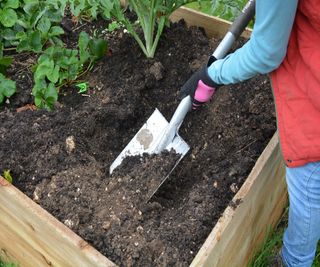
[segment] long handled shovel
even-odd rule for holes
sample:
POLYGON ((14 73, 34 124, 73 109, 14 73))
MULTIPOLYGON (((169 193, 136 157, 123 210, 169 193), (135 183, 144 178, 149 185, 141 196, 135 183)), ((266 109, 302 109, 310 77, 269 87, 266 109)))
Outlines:
MULTIPOLYGON (((159 184, 149 197, 149 200, 168 177, 173 170, 190 149, 189 145, 180 137, 178 131, 186 115, 191 110, 192 104, 191 96, 188 96, 182 99, 169 122, 163 116, 157 108, 146 122, 115 160, 110 167, 109 174, 122 163, 123 159, 129 156, 141 156, 145 153, 150 154, 158 154, 165 150, 170 151, 173 149, 177 154, 181 155, 177 160, 169 173, 159 181, 159 184)), ((239 16, 233 23, 225 36, 219 45, 212 54, 213 58, 220 59, 226 55, 235 41, 241 34, 255 14, 255 0, 249 0, 239 16)))

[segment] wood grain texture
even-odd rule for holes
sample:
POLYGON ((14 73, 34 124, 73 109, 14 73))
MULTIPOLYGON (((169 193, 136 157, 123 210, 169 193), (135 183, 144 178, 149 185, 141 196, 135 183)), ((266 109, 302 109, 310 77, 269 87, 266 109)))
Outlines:
POLYGON ((86 242, 52 216, 0 176, 0 247, 1 255, 8 259, 13 260, 23 266, 37 267, 46 266, 80 267, 81 266, 103 267, 116 266, 113 263, 93 248, 86 242))
MULTIPOLYGON (((206 35, 210 38, 214 37, 215 38, 221 38, 227 33, 229 28, 232 24, 230 22, 216 17, 211 16, 189 8, 185 7, 179 7, 170 17, 170 19, 173 23, 182 19, 186 22, 187 26, 195 26, 204 28, 206 35)), ((251 33, 251 29, 246 29, 241 36, 245 38, 249 38, 251 33)))
POLYGON ((285 180, 285 168, 281 156, 279 148, 278 135, 275 134, 259 158, 246 181, 236 195, 233 200, 235 202, 241 201, 235 210, 228 206, 190 266, 231 267, 243 267, 247 265, 256 250, 262 243, 269 229, 275 226, 282 214, 287 202, 287 194, 285 180))

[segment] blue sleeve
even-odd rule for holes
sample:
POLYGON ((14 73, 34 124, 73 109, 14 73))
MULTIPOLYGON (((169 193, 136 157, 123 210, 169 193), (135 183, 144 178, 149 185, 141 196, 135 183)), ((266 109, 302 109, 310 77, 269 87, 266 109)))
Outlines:
POLYGON ((208 72, 213 81, 219 84, 229 84, 239 82, 250 78, 258 74, 265 74, 270 72, 275 69, 280 65, 286 54, 287 46, 297 7, 298 0, 256 0, 256 18, 252 34, 250 40, 243 46, 224 58, 216 61, 208 68, 208 72))

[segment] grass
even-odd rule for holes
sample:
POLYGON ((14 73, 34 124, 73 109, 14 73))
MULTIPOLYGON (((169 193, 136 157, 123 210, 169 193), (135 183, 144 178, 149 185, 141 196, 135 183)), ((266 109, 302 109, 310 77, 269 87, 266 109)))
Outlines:
MULTIPOLYGON (((260 250, 256 253, 253 259, 249 264, 248 267, 265 267, 269 266, 269 259, 272 258, 272 255, 277 254, 280 249, 282 245, 282 237, 288 222, 288 208, 287 208, 280 222, 277 227, 274 231, 270 231, 260 250)), ((320 267, 320 244, 319 242, 318 247, 315 259, 313 263, 312 267, 320 267)))
POLYGON ((4 262, 1 258, 0 260, 0 267, 17 267, 19 266, 13 263, 4 262))
POLYGON ((18 265, 17 264, 8 262, 4 260, 0 257, 0 267, 18 267, 18 265))

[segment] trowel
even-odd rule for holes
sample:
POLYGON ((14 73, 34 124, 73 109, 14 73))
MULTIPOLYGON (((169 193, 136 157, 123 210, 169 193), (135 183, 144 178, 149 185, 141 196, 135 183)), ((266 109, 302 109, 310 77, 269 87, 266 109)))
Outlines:
MULTIPOLYGON (((148 200, 152 197, 168 177, 173 170, 187 153, 191 147, 179 136, 179 129, 186 115, 192 109, 192 101, 190 96, 187 96, 182 99, 175 111, 169 123, 157 108, 141 128, 114 161, 111 165, 109 170, 110 174, 119 166, 126 157, 133 156, 141 156, 146 153, 149 154, 159 154, 163 151, 173 151, 177 154, 180 155, 169 173, 159 181, 159 184, 150 196, 148 196, 148 200)), ((232 24, 230 28, 210 58, 215 60, 224 58, 231 48, 236 39, 240 36, 243 31, 255 14, 255 0, 249 0, 237 18, 232 24)))

